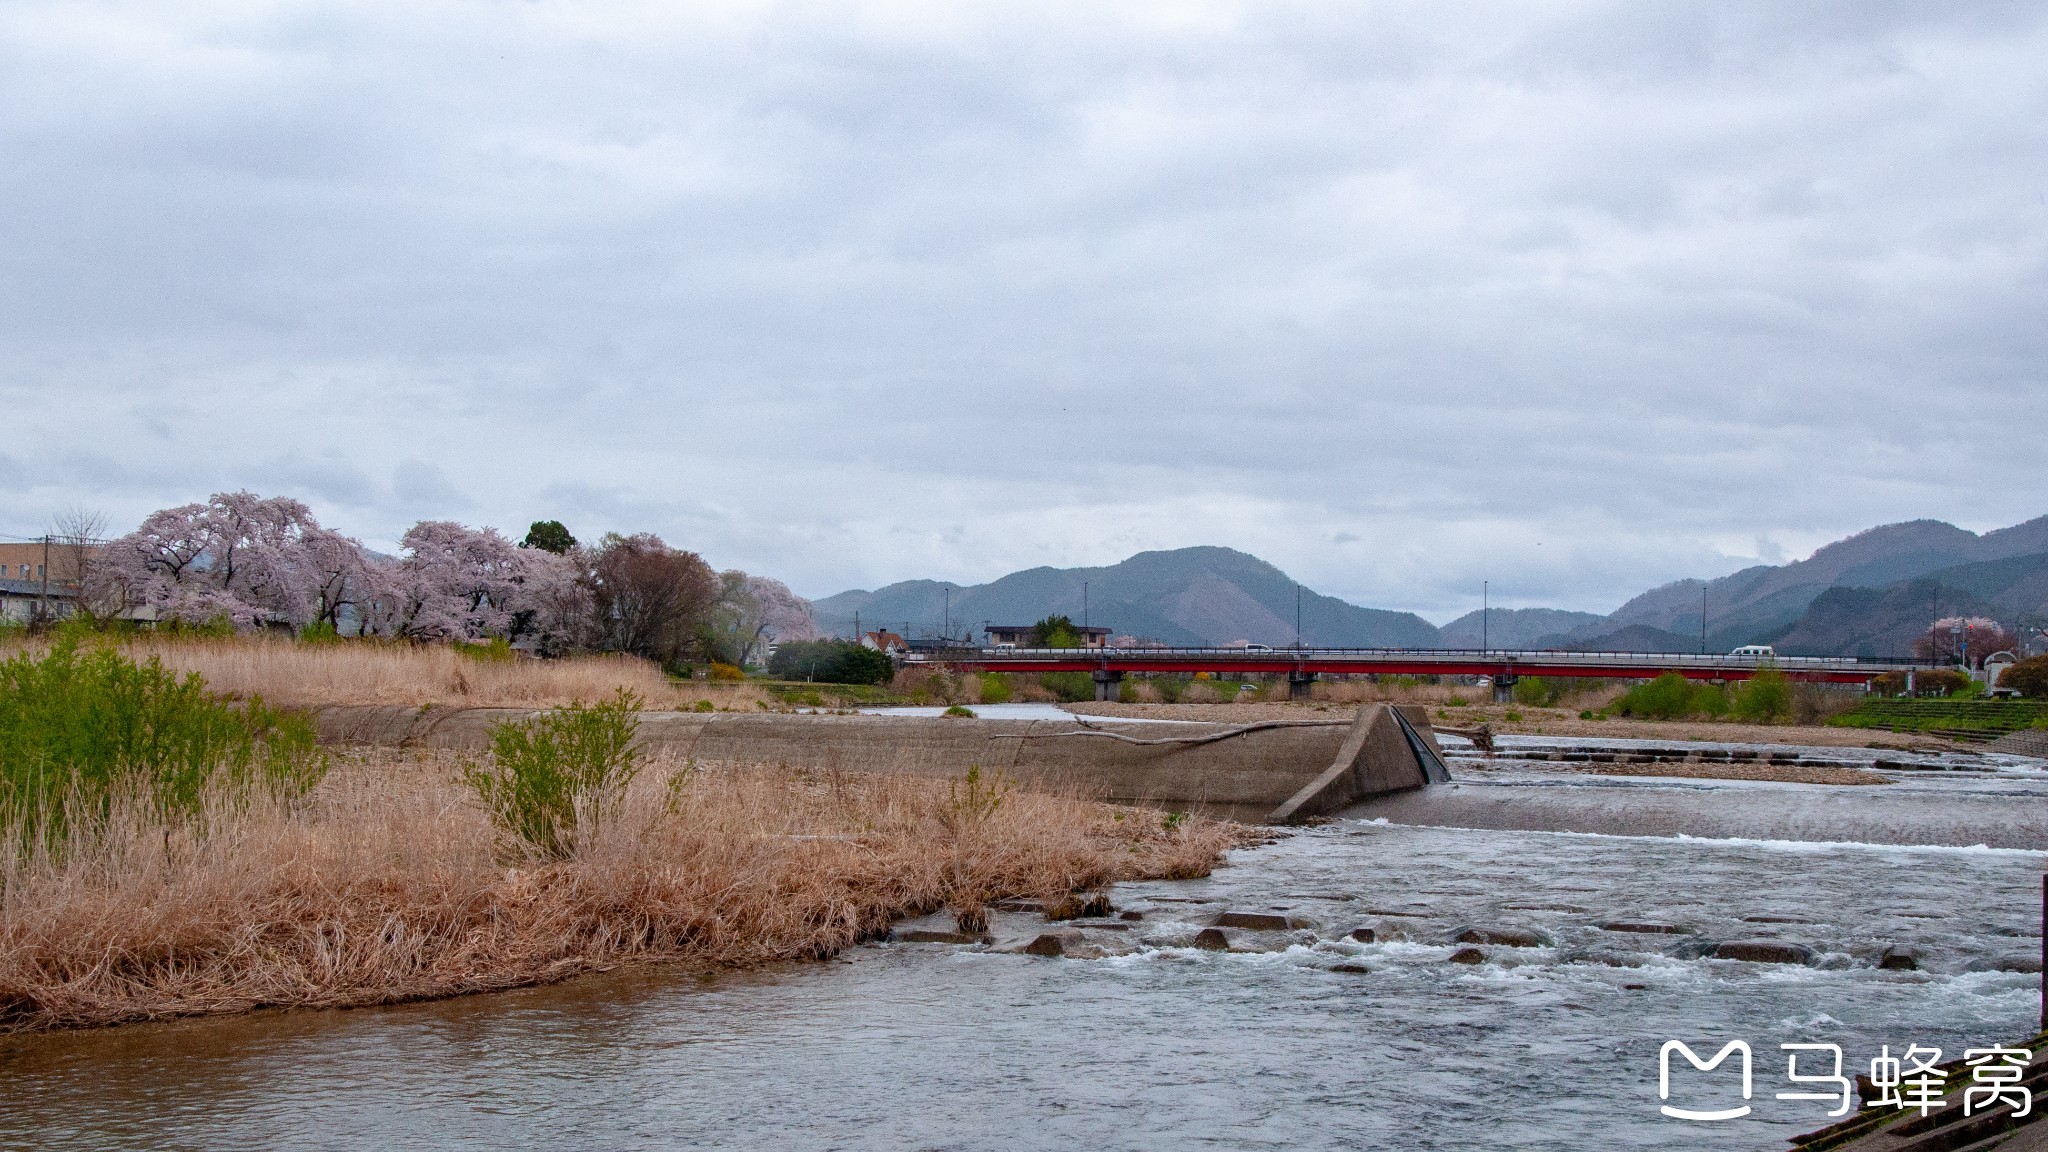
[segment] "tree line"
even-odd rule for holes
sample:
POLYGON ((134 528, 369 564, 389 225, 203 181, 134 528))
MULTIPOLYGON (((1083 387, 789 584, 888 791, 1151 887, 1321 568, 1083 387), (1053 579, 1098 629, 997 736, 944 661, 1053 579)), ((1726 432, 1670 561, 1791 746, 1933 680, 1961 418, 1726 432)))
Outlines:
POLYGON ((385 556, 319 524, 305 503, 240 491, 153 513, 134 531, 107 544, 81 574, 79 608, 98 618, 129 617, 197 627, 289 630, 301 634, 441 642, 501 639, 527 642, 544 656, 579 650, 631 653, 673 668, 698 659, 743 665, 768 641, 816 638, 809 604, 779 581, 734 570, 717 572, 695 552, 674 548, 654 534, 607 534, 592 545, 580 544, 560 521, 538 521, 517 544, 489 527, 477 529, 450 521, 420 521, 404 534, 399 555, 385 556))

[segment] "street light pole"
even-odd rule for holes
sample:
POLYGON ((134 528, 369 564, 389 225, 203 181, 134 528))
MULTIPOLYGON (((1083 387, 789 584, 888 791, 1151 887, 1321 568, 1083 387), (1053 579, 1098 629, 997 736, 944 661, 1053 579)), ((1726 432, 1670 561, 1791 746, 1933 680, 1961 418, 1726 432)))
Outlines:
POLYGON ((1482 581, 1482 652, 1490 650, 1488 629, 1490 616, 1489 581, 1482 581))

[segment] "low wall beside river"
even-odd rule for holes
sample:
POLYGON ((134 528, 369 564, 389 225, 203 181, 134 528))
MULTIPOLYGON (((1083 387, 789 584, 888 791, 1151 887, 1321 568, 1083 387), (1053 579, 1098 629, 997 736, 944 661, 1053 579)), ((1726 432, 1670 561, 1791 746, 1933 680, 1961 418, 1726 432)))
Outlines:
MULTIPOLYGON (((698 761, 784 764, 818 770, 956 776, 973 767, 999 772, 1024 787, 1064 791, 1094 799, 1196 812, 1249 822, 1287 822, 1333 812, 1353 803, 1447 779, 1425 710, 1368 703, 1346 721, 1283 721, 1246 725, 1120 722, 1112 720, 1018 720, 857 715, 642 712, 639 735, 644 746, 698 761)), ((332 705, 314 712, 321 738, 325 743, 483 750, 495 725, 536 715, 531 709, 332 705)))

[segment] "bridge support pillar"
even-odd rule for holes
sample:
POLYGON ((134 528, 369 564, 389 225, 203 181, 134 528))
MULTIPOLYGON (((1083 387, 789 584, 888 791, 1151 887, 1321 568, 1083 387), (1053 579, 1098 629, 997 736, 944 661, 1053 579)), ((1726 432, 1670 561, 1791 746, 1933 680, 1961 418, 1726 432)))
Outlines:
POLYGON ((1095 688, 1095 700, 1104 702, 1116 700, 1120 693, 1121 683, 1124 677, 1124 672, 1098 669, 1091 673, 1095 688))
POLYGON ((1503 669, 1492 677, 1493 699, 1496 704, 1507 704, 1513 702, 1513 688, 1519 677, 1511 671, 1503 669))
POLYGON ((1310 698, 1312 686, 1317 678, 1317 673, 1312 670, 1297 670, 1288 673, 1289 700, 1306 700, 1310 698))

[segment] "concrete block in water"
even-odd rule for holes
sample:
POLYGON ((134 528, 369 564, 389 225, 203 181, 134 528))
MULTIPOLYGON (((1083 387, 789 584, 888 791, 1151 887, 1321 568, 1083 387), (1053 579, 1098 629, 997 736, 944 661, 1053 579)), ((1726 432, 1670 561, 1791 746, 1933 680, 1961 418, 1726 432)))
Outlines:
POLYGON ((1191 946, 1200 949, 1218 951, 1229 951, 1230 943, 1228 936, 1219 928, 1211 927, 1202 930, 1191 940, 1191 946))
POLYGON ((1910 945, 1893 945, 1886 948, 1881 957, 1878 965, 1879 969, 1914 971, 1920 968, 1920 956, 1918 950, 1910 945))

